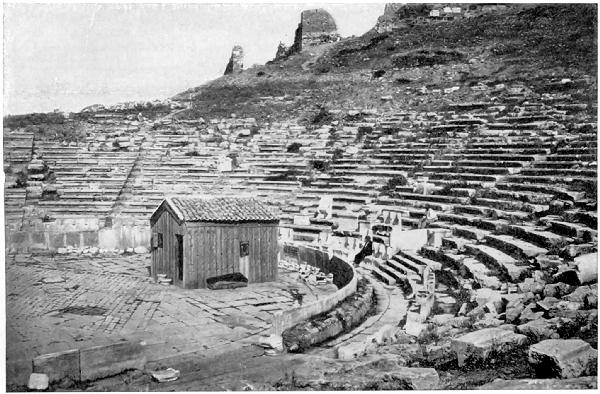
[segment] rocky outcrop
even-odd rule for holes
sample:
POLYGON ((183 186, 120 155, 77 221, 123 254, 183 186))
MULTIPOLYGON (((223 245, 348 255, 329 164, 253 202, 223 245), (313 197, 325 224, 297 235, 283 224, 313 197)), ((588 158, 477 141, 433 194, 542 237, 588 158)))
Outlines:
POLYGON ((304 10, 301 15, 301 20, 295 32, 295 36, 294 43, 290 49, 289 53, 296 53, 307 47, 318 45, 323 43, 339 41, 340 36, 337 32, 337 26, 334 19, 328 12, 323 9, 304 10))
POLYGON ((224 75, 232 74, 241 72, 243 69, 243 64, 244 54, 243 49, 240 45, 235 45, 232 50, 231 56, 225 70, 224 75))

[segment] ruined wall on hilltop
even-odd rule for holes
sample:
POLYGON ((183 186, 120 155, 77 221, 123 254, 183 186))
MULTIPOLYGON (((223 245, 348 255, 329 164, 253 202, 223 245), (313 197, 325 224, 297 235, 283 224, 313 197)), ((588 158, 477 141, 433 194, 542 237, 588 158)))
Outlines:
POLYGON ((244 54, 243 49, 240 45, 235 45, 232 50, 232 53, 229 61, 226 67, 224 74, 225 75, 242 72, 243 68, 243 62, 244 54))
POLYGON ((278 46, 274 60, 282 59, 282 58, 286 57, 289 51, 290 51, 290 47, 286 46, 284 43, 280 42, 278 46))
POLYGON ((334 19, 328 12, 323 9, 304 10, 301 15, 301 21, 296 29, 294 43, 289 51, 292 53, 300 52, 303 48, 329 42, 334 42, 339 40, 340 36, 337 32, 337 26, 334 19))

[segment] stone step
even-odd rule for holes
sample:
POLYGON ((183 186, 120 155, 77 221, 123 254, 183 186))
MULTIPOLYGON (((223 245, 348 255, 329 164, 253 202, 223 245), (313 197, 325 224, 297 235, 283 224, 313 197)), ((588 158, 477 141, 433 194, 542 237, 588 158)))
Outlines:
POLYGON ((496 184, 496 188, 502 190, 515 191, 513 192, 524 191, 535 193, 540 193, 547 194, 551 193, 558 198, 573 201, 577 201, 585 197, 585 193, 580 191, 574 191, 563 187, 544 184, 528 184, 516 183, 502 182, 496 184))
POLYGON ((480 241, 484 239, 488 235, 490 234, 490 231, 481 229, 477 227, 472 226, 454 225, 453 228, 453 234, 459 237, 480 241))
POLYGON ((463 251, 466 244, 467 244, 473 241, 470 240, 465 238, 459 237, 446 237, 442 238, 442 247, 446 249, 454 249, 458 251, 463 251))
POLYGON ((518 282, 529 275, 529 268, 526 266, 517 266, 518 261, 512 257, 490 246, 474 244, 465 244, 465 250, 470 254, 474 255, 477 259, 493 269, 499 270, 507 276, 513 282, 518 282))
POLYGON ((390 260, 394 262, 394 266, 399 268, 403 270, 408 273, 413 273, 419 275, 419 276, 423 274, 425 267, 426 266, 415 262, 400 255, 394 255, 390 260))
POLYGON ((461 160, 453 163, 458 167, 481 167, 486 168, 490 167, 509 168, 516 168, 523 167, 526 163, 519 161, 495 160, 461 160))
POLYGON ((587 178, 585 177, 593 178, 597 177, 597 169, 580 169, 558 168, 547 169, 545 168, 524 168, 520 173, 521 175, 526 176, 563 176, 561 175, 572 177, 587 178))
POLYGON ((509 235, 493 235, 489 234, 485 236, 486 244, 496 248, 518 259, 526 259, 535 257, 539 255, 543 255, 548 253, 548 250, 513 237, 509 235))
POLYGON ((557 221, 550 221, 552 232, 569 237, 580 239, 582 239, 585 237, 597 237, 597 230, 588 227, 577 223, 573 223, 557 221))
POLYGON ((400 250, 396 256, 401 256, 421 266, 427 266, 434 270, 438 270, 441 269, 441 265, 437 262, 426 258, 420 255, 415 252, 407 250, 400 250))
MULTIPOLYGON (((489 270, 486 265, 474 258, 466 257, 461 260, 461 264, 464 269, 480 286, 496 290, 501 288, 502 282, 495 276, 493 271, 489 270)), ((464 275, 467 277, 469 275, 464 275)))
POLYGON ((387 284, 392 286, 396 284, 396 280, 390 275, 380 269, 381 268, 374 267, 371 270, 371 274, 379 280, 387 284))
POLYGON ((491 188, 489 189, 485 189, 481 192, 481 196, 485 198, 497 200, 505 200, 520 201, 529 203, 534 204, 548 204, 556 197, 552 194, 537 192, 521 191, 503 190, 495 188, 491 188))

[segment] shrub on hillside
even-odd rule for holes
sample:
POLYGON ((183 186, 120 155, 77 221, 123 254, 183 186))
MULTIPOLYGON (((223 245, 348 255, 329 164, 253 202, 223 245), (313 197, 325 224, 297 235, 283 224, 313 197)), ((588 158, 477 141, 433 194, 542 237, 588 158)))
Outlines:
POLYGON ((310 163, 311 168, 318 171, 322 172, 326 172, 330 170, 330 163, 329 161, 319 160, 311 160, 310 163))
POLYGON ((314 115, 311 121, 312 125, 322 125, 326 123, 329 123, 334 120, 332 114, 324 107, 320 107, 318 113, 314 115))
POLYGON ((295 181, 300 174, 301 173, 296 170, 287 170, 286 172, 278 174, 268 176, 263 179, 266 181, 295 181))
POLYGON ((286 147, 286 152, 291 153, 298 153, 300 148, 302 147, 302 144, 301 144, 297 142, 294 142, 286 147))
POLYGON ((395 191, 397 186, 403 186, 407 185, 408 181, 406 177, 402 175, 396 175, 388 180, 386 184, 382 188, 382 194, 386 195, 390 195, 395 191))

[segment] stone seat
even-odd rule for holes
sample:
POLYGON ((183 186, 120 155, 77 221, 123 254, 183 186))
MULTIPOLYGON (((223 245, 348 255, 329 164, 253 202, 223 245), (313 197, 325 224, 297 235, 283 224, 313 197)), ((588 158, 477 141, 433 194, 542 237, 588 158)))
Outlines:
POLYGON ((526 221, 529 220, 529 214, 525 212, 513 211, 507 211, 489 207, 485 206, 469 205, 454 205, 454 213, 465 213, 480 216, 487 217, 495 215, 499 218, 513 219, 526 221))
POLYGON ((595 140, 591 140, 587 139, 589 140, 574 140, 570 141, 566 147, 569 148, 591 148, 596 149, 597 147, 597 141, 595 140))
POLYGON ((454 182, 461 181, 496 182, 501 178, 501 175, 491 175, 471 173, 461 172, 447 172, 443 173, 437 172, 423 171, 425 172, 419 172, 417 176, 427 176, 431 180, 450 180, 454 182))
POLYGON ((399 193, 395 193, 396 197, 403 200, 408 200, 427 201, 434 202, 445 203, 449 204, 456 203, 464 204, 468 202, 468 198, 466 197, 449 196, 441 195, 427 195, 415 193, 407 193, 401 192, 399 193))
POLYGON ((495 235, 489 234, 485 236, 486 244, 494 247, 518 259, 524 259, 531 258, 548 253, 548 250, 522 240, 513 237, 509 235, 495 235))
POLYGON ((480 241, 484 239, 486 235, 490 234, 490 231, 479 228, 475 226, 468 226, 453 224, 451 228, 454 235, 467 239, 470 239, 480 241))
POLYGON ((432 269, 436 271, 441 269, 441 264, 435 261, 429 259, 420 255, 415 252, 407 250, 400 250, 396 256, 400 256, 405 258, 421 266, 427 266, 432 269))
POLYGON ((392 286, 396 284, 396 280, 389 274, 379 268, 375 266, 371 268, 371 274, 379 280, 387 284, 388 285, 392 286))
POLYGON ((517 200, 509 199, 506 200, 502 199, 494 199, 481 197, 477 197, 474 203, 481 206, 487 206, 498 209, 503 210, 521 211, 530 212, 543 212, 549 209, 549 205, 543 205, 527 203, 522 202, 517 200))
POLYGON ((588 227, 581 224, 575 223, 566 222, 558 221, 550 221, 551 231, 557 234, 579 239, 582 239, 584 236, 597 237, 597 230, 588 227))
MULTIPOLYGON (((552 149, 555 144, 553 143, 526 142, 510 142, 506 141, 502 143, 503 149, 552 149)), ((497 149, 499 143, 492 143, 482 142, 480 143, 476 142, 474 143, 468 143, 467 146, 468 149, 497 149)))
POLYGON ((566 147, 562 148, 558 148, 555 152, 559 155, 597 155, 597 150, 596 148, 586 147, 577 147, 573 148, 566 147))
POLYGON ((496 184, 496 188, 503 190, 516 191, 523 191, 535 193, 542 193, 546 194, 549 192, 558 198, 573 201, 577 201, 581 199, 585 196, 585 193, 577 191, 573 191, 559 185, 550 185, 542 183, 541 184, 531 183, 521 183, 501 182, 496 184))
POLYGON ((455 213, 443 212, 437 214, 439 221, 443 221, 451 223, 452 225, 456 224, 466 226, 475 226, 475 224, 479 219, 479 217, 474 215, 459 213, 455 213))
POLYGON ((461 269, 459 272, 467 277, 472 277, 481 286, 495 290, 500 289, 502 283, 495 275, 493 271, 489 269, 486 265, 474 258, 469 257, 465 257, 459 261, 461 269))
POLYGON ((472 174, 495 175, 504 175, 515 172, 512 168, 500 167, 481 167, 461 166, 457 164, 456 166, 423 166, 423 171, 437 173, 435 174, 446 173, 467 173, 472 174))
POLYGON ((578 210, 570 210, 564 212, 565 221, 570 222, 578 222, 595 230, 598 226, 597 212, 586 211, 578 210))
MULTIPOLYGON (((394 279, 396 283, 401 283, 404 281, 408 280, 409 276, 414 277, 415 273, 407 271, 404 267, 400 266, 395 262, 389 259, 384 261, 381 260, 376 263, 376 267, 394 279)), ((417 280, 419 279, 418 274, 415 279, 417 280)))
POLYGON ((465 238, 454 236, 450 236, 448 237, 443 237, 442 240, 442 247, 445 249, 450 249, 459 251, 464 251, 464 249, 465 245, 473 241, 470 240, 465 238))
POLYGON ((554 171, 556 171, 561 174, 563 170, 576 170, 580 169, 587 170, 592 170, 597 172, 597 166, 596 164, 580 162, 570 161, 547 161, 549 162, 535 163, 533 168, 554 171))
POLYGON ((549 162, 555 161, 564 162, 593 162, 597 160, 597 156, 593 154, 557 154, 553 155, 550 155, 545 158, 549 162))
POLYGON ((474 255, 476 259, 482 262, 492 269, 499 270, 508 278, 513 282, 518 282, 529 274, 529 268, 526 266, 520 266, 516 264, 519 262, 512 257, 490 246, 477 244, 466 244, 465 249, 469 254, 474 255))
POLYGON ((481 167, 485 168, 492 167, 509 168, 513 168, 523 167, 525 163, 517 161, 493 160, 459 160, 454 163, 455 166, 460 167, 481 167))
POLYGON ((552 194, 550 194, 539 192, 522 191, 502 190, 494 188, 489 189, 484 189, 482 193, 482 197, 485 198, 500 200, 521 201, 533 204, 548 204, 556 197, 552 194))
POLYGON ((394 199, 392 198, 384 197, 379 199, 375 200, 375 203, 381 205, 392 205, 398 207, 407 207, 425 209, 429 208, 434 210, 443 211, 448 211, 452 209, 452 205, 434 202, 429 201, 409 200, 394 199))
POLYGON ((509 155, 513 154, 518 155, 530 156, 547 155, 551 153, 551 149, 533 148, 519 148, 507 147, 505 148, 465 148, 461 150, 461 153, 467 154, 484 155, 509 155))
POLYGON ((560 174, 552 171, 548 174, 544 175, 537 175, 521 174, 508 176, 506 180, 509 183, 519 183, 542 184, 542 183, 549 184, 566 184, 568 185, 576 183, 582 183, 591 185, 595 185, 598 179, 594 176, 585 177, 581 176, 577 177, 565 174, 560 174))
POLYGON ((412 260, 402 255, 396 254, 389 260, 394 262, 394 266, 405 271, 407 275, 411 274, 417 274, 420 278, 424 271, 426 265, 412 260))
POLYGON ((528 168, 521 171, 521 175, 526 176, 564 176, 586 178, 584 177, 597 178, 597 169, 582 169, 560 168, 553 168, 549 169, 543 168, 528 168))

